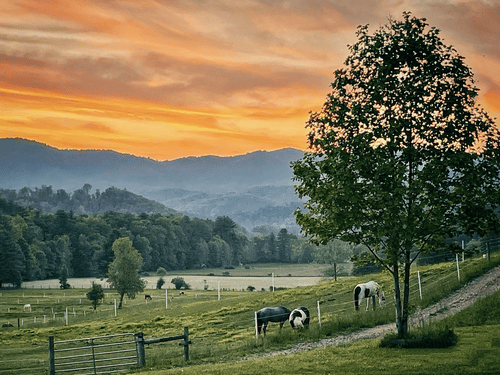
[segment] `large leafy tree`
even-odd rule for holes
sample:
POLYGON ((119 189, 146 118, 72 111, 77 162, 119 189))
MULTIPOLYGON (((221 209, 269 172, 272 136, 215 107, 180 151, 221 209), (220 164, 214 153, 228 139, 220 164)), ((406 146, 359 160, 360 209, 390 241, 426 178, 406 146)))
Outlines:
POLYGON ((143 264, 142 256, 140 254, 132 245, 132 241, 127 237, 117 238, 111 247, 114 253, 114 260, 109 266, 108 277, 108 281, 111 287, 117 290, 120 296, 120 300, 118 308, 122 308, 123 299, 125 294, 130 298, 134 300, 136 293, 143 292, 146 283, 140 278, 139 271, 143 264))
POLYGON ((484 234, 498 229, 498 219, 494 211, 499 205, 499 189, 500 135, 496 123, 474 102, 479 90, 475 87, 472 73, 454 48, 445 45, 439 36, 439 30, 428 25, 425 19, 416 18, 405 12, 402 21, 393 20, 370 35, 365 25, 358 28, 356 43, 349 47, 350 53, 343 67, 335 72, 331 91, 321 111, 311 114, 306 126, 310 130, 308 138, 311 151, 293 165, 298 195, 308 199, 304 211, 296 210, 296 221, 315 243, 326 243, 335 238, 366 246, 374 257, 393 275, 398 333, 403 336, 408 330, 410 266, 421 252, 437 247, 443 238, 460 232, 484 234), (400 288, 400 277, 403 277, 403 294, 400 288))

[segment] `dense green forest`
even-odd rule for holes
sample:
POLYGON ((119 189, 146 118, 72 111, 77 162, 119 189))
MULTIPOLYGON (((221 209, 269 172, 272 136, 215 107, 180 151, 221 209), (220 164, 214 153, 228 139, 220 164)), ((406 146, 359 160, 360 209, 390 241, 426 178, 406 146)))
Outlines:
POLYGON ((128 191, 114 187, 110 187, 101 193, 99 189, 96 189, 94 194, 89 194, 92 187, 90 184, 85 184, 82 188, 76 190, 72 193, 68 193, 63 189, 53 190, 52 186, 47 186, 43 185, 39 188, 32 189, 25 187, 17 191, 13 189, 0 189, 0 197, 18 204, 22 206, 28 206, 39 210, 45 213, 55 213, 59 210, 72 211, 76 214, 103 214, 109 211, 129 212, 134 214, 147 213, 160 213, 168 215, 173 215, 178 213, 174 210, 166 207, 164 205, 128 191))
MULTIPOLYGON (((168 270, 178 270, 205 267, 226 267, 257 262, 305 263, 315 260, 323 262, 348 260, 353 253, 353 248, 345 245, 318 249, 303 238, 290 233, 285 229, 275 229, 267 227, 258 227, 250 234, 236 225, 233 220, 226 216, 219 217, 215 220, 192 218, 173 212, 169 214, 159 213, 139 213, 123 212, 130 206, 141 202, 134 193, 126 194, 131 198, 128 202, 122 195, 127 192, 112 187, 101 194, 89 195, 86 186, 70 195, 59 189, 55 194, 50 187, 33 190, 25 188, 17 192, 10 190, 0 190, 0 282, 17 285, 26 280, 59 278, 63 272, 72 277, 106 277, 109 263, 113 260, 112 244, 118 238, 129 237, 144 259, 143 272, 155 271, 160 266, 168 270), (112 208, 117 211, 109 210, 103 213, 88 213, 89 207, 112 208), (79 207, 80 215, 66 208, 79 207), (47 212, 41 211, 40 206, 45 206, 47 212), (18 204, 24 198, 24 205, 18 204), (126 200, 122 205, 119 200, 126 200)), ((143 202, 143 210, 147 211, 151 206, 143 202)))

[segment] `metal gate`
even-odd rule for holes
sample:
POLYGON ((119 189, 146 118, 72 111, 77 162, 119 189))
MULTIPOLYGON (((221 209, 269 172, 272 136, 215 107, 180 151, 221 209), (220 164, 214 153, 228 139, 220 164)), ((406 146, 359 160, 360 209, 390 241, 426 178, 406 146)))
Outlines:
POLYGON ((98 374, 104 374, 127 371, 129 366, 138 365, 138 357, 135 338, 133 333, 118 334, 79 339, 59 341, 55 341, 53 336, 49 336, 49 371, 50 375, 55 375, 56 373, 98 374))

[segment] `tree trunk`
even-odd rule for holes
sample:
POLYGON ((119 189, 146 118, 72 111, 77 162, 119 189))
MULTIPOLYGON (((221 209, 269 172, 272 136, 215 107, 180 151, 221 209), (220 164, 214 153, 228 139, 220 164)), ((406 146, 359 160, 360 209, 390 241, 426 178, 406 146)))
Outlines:
POLYGON ((395 303, 396 315, 396 323, 398 335, 402 336, 405 334, 404 331, 401 302, 401 296, 399 284, 399 271, 397 261, 393 268, 394 288, 395 303))
POLYGON ((123 301, 124 295, 124 293, 120 293, 120 299, 118 307, 119 310, 120 308, 121 310, 123 301))
POLYGON ((407 251, 406 256, 405 262, 404 279, 404 292, 403 301, 402 324, 402 332, 405 336, 408 332, 408 327, 409 309, 408 311, 409 303, 409 292, 410 270, 410 251, 407 251))

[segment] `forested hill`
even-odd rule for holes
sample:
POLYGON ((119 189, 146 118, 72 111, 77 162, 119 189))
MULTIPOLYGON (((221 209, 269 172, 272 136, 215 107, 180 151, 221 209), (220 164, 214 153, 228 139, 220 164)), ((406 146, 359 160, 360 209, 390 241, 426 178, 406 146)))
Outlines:
MULTIPOLYGON (((191 217, 214 220, 220 216, 228 216, 249 231, 258 226, 272 226, 278 229, 284 227, 295 233, 299 232, 293 213, 296 208, 303 206, 293 187, 291 161, 298 160, 303 156, 303 152, 295 149, 283 149, 270 152, 258 151, 243 155, 228 157, 205 156, 201 157, 191 157, 162 162, 111 151, 83 150, 60 150, 37 142, 21 139, 0 139, 0 189, 22 189, 26 187, 34 191, 44 186, 52 186, 54 190, 63 188, 67 193, 79 191, 80 196, 83 185, 90 184, 93 190, 103 192, 112 186, 138 194, 191 217)), ((76 212, 80 212, 78 207, 71 207, 76 212)), ((85 212, 96 212, 87 210, 84 205, 85 212)), ((149 209, 145 212, 155 212, 149 209)))
POLYGON ((17 191, 13 189, 0 189, 0 196, 6 200, 26 207, 29 206, 39 210, 45 213, 54 213, 59 210, 72 211, 76 214, 102 214, 108 211, 125 212, 136 214, 146 213, 151 214, 158 213, 166 215, 180 215, 177 211, 166 207, 162 204, 125 190, 111 187, 101 193, 98 188, 94 193, 90 193, 92 186, 86 183, 82 188, 78 189, 73 192, 67 192, 63 189, 53 190, 52 186, 43 186, 39 188, 32 189, 25 187, 17 191))

